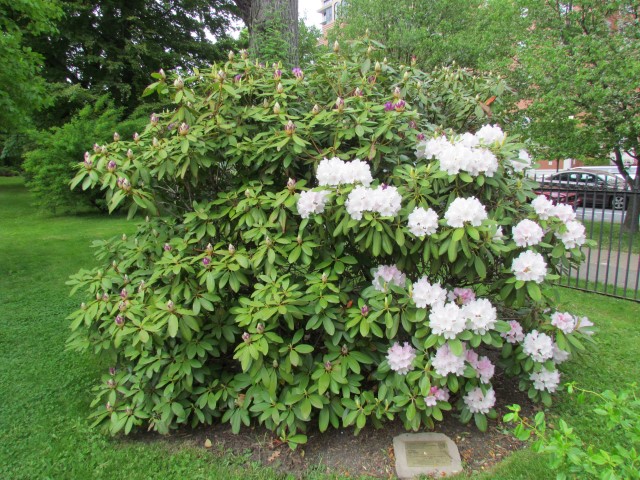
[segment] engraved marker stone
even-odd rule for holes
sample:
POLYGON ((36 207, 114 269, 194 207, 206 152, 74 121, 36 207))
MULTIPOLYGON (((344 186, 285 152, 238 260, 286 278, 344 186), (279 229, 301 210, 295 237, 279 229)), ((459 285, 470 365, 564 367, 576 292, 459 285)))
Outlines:
POLYGON ((394 438, 393 442, 396 462, 396 471, 399 479, 410 479, 421 474, 427 475, 446 476, 461 472, 462 468, 460 455, 457 447, 451 439, 442 433, 421 433, 415 434, 405 433, 394 438))

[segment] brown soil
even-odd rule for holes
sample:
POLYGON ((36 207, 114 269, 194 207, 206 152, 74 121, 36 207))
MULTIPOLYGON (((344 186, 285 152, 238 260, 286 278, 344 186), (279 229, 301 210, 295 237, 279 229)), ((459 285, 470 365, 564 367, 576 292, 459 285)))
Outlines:
MULTIPOLYGON (((174 438, 206 448, 205 443, 210 439, 211 445, 208 450, 215 455, 226 453, 241 455, 251 461, 256 461, 280 471, 304 478, 306 470, 311 469, 353 477, 364 475, 380 478, 395 478, 395 461, 393 449, 393 437, 405 432, 401 421, 388 422, 379 430, 369 426, 365 427, 358 436, 354 436, 352 428, 330 430, 322 434, 317 431, 308 431, 308 443, 293 451, 278 441, 275 435, 261 427, 245 428, 238 435, 232 434, 229 424, 217 425, 179 432, 174 438)), ((507 412, 506 406, 516 403, 523 407, 521 415, 530 417, 536 409, 524 393, 519 392, 515 380, 495 377, 493 382, 497 400, 498 420, 490 420, 488 430, 483 433, 476 428, 473 422, 465 426, 451 415, 446 416, 444 421, 436 424, 434 431, 448 435, 458 446, 465 472, 469 473, 488 469, 514 451, 525 445, 513 437, 499 419, 507 412)))

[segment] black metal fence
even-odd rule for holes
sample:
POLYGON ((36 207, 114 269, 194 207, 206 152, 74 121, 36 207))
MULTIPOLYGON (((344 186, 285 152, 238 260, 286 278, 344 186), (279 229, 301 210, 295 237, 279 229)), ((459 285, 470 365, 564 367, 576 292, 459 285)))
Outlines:
POLYGON ((571 204, 576 212, 576 216, 585 226, 587 238, 597 241, 597 246, 593 248, 581 247, 586 256, 585 262, 578 268, 567 268, 558 284, 573 288, 640 302, 640 234, 626 229, 625 223, 632 219, 628 217, 640 200, 640 193, 632 191, 621 176, 598 172, 570 170, 551 174, 536 174, 531 176, 539 185, 536 191, 550 199, 555 203, 571 204))

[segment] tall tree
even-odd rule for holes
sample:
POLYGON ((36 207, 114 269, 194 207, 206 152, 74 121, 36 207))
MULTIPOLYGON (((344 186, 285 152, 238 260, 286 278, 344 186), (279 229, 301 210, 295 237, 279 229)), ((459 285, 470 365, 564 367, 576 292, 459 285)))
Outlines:
POLYGON ((282 60, 290 66, 299 66, 299 56, 298 41, 299 36, 298 13, 298 0, 235 0, 240 16, 249 30, 250 50, 255 57, 264 57, 267 53, 272 59, 282 60), (275 41, 279 48, 272 48, 275 41), (278 54, 277 58, 273 58, 273 54, 278 54))
POLYGON ((640 175, 632 177, 623 165, 623 153, 637 159, 640 154, 640 44, 640 4, 635 0, 582 0, 563 3, 553 2, 523 1, 530 27, 523 39, 524 46, 518 56, 519 63, 512 78, 520 81, 521 95, 532 100, 532 105, 522 114, 527 116, 526 130, 539 144, 545 146, 547 158, 598 158, 607 160, 612 157, 635 194, 629 196, 630 205, 625 226, 629 230, 638 232, 638 218, 640 210, 640 175))
POLYGON ((25 42, 25 35, 52 35, 56 30, 55 23, 62 13, 56 1, 42 0, 0 0, 0 86, 0 134, 18 130, 25 126, 31 113, 36 111, 47 103, 45 92, 45 82, 39 75, 44 58, 25 42))
POLYGON ((148 83, 150 73, 161 68, 168 69, 179 67, 186 69, 207 63, 226 55, 224 42, 212 43, 211 37, 225 40, 235 6, 230 0, 181 0, 160 2, 153 0, 103 0, 96 2, 85 0, 68 0, 63 2, 65 15, 59 24, 59 35, 36 35, 31 40, 32 47, 45 55, 44 77, 50 82, 78 85, 96 92, 108 91, 117 103, 131 112, 139 102, 140 95, 148 83))

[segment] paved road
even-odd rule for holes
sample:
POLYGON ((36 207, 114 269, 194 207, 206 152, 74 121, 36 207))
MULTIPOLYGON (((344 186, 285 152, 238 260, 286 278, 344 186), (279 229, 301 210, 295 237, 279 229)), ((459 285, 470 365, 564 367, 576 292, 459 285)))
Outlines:
POLYGON ((596 208, 579 207, 576 211, 577 219, 583 221, 588 221, 621 224, 627 211, 596 208))

